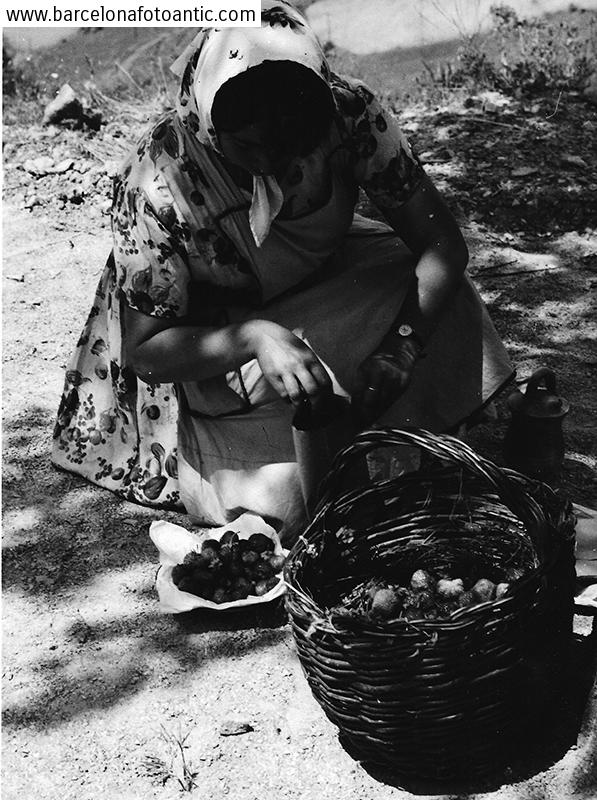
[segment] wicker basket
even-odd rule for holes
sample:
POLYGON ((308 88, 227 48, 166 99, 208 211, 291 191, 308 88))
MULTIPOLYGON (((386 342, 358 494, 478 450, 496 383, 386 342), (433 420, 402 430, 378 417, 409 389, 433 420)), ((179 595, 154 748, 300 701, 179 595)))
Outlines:
POLYGON ((331 721, 339 727, 344 741, 359 759, 388 768, 404 778, 443 779, 492 773, 505 746, 543 703, 566 657, 572 630, 574 574, 574 518, 569 504, 558 499, 550 488, 490 463, 457 439, 416 430, 376 429, 362 433, 336 459, 322 487, 322 497, 313 522, 293 548, 286 564, 287 604, 298 653, 312 691, 331 721), (404 584, 415 568, 449 569, 498 580, 504 569, 514 567, 523 573, 502 599, 459 610, 446 619, 394 619, 379 623, 364 615, 347 615, 331 611, 339 597, 367 578, 379 575, 404 584), (422 455, 419 470, 397 478, 377 481, 364 488, 339 491, 343 479, 358 460, 379 447, 417 445, 422 455))

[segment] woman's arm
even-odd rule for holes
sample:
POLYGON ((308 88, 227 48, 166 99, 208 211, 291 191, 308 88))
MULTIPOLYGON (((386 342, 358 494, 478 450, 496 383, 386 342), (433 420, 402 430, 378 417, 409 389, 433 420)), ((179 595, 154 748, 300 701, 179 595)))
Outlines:
POLYGON ((303 389, 315 402, 320 396, 331 392, 331 382, 326 370, 310 348, 290 331, 275 323, 263 320, 253 320, 220 328, 216 328, 177 324, 171 319, 158 318, 143 314, 127 306, 125 312, 125 337, 127 361, 141 380, 151 383, 197 381, 219 375, 238 368, 253 358, 257 359, 264 375, 280 396, 297 404, 301 398, 303 389))
POLYGON ((413 253, 417 261, 414 280, 396 321, 394 328, 404 323, 410 325, 423 345, 430 337, 444 309, 459 287, 468 262, 468 250, 459 227, 443 199, 429 178, 425 178, 407 203, 396 209, 381 209, 387 220, 413 253))
POLYGON ((407 388, 414 368, 423 348, 435 329, 441 315, 460 285, 468 260, 468 250, 457 223, 432 182, 425 176, 409 200, 398 208, 380 208, 387 220, 413 253, 417 261, 414 278, 397 318, 378 348, 359 368, 359 380, 354 400, 364 422, 371 422, 383 413, 407 388), (414 333, 406 336, 399 335, 398 327, 408 325, 414 333))

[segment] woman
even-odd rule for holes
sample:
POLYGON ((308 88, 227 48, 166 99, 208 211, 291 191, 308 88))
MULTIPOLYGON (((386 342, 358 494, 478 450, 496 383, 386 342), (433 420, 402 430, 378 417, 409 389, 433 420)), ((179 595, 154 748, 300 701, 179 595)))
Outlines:
POLYGON ((113 215, 114 247, 69 371, 55 429, 54 462, 128 498, 151 505, 185 509, 205 525, 222 525, 248 510, 261 515, 285 536, 297 535, 305 515, 291 430, 292 414, 303 396, 320 411, 334 394, 349 398, 362 421, 447 431, 481 407, 512 374, 508 359, 480 300, 464 272, 468 256, 461 232, 394 120, 365 85, 331 76, 324 54, 304 18, 287 3, 264 1, 261 28, 202 30, 174 66, 182 81, 175 110, 161 118, 126 161, 116 185, 113 215), (354 216, 359 188, 363 188, 387 221, 388 225, 354 216))

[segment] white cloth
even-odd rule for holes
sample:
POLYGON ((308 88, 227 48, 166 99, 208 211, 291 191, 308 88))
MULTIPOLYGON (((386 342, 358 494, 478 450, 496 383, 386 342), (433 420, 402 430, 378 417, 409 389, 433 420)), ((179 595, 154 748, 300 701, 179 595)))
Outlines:
POLYGON ((284 200, 283 193, 274 176, 253 176, 253 190, 251 206, 249 212, 250 227, 256 244, 259 248, 268 235, 272 223, 280 211, 284 200))

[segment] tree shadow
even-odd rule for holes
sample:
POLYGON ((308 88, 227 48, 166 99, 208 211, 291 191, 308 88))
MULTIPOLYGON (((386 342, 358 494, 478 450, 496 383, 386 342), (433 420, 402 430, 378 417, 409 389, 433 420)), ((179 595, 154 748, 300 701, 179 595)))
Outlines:
POLYGON ((32 406, 4 422, 3 501, 4 537, 3 542, 3 580, 5 589, 16 587, 33 596, 50 597, 59 589, 81 586, 96 578, 98 574, 143 563, 158 566, 157 552, 148 535, 148 525, 157 517, 189 526, 189 520, 183 515, 134 504, 123 500, 107 490, 94 486, 80 476, 56 469, 50 462, 50 435, 54 418, 44 409, 32 406))
POLYGON ((6 679, 4 723, 8 728, 57 726, 88 711, 112 707, 141 691, 153 676, 154 665, 167 661, 182 681, 189 679, 210 660, 246 654, 277 645, 289 636, 283 603, 265 604, 234 613, 191 613, 178 616, 158 614, 154 578, 158 565, 158 553, 148 535, 149 524, 158 517, 191 528, 188 518, 180 514, 137 506, 76 476, 53 468, 49 458, 52 415, 36 405, 5 421, 4 430, 3 510, 4 520, 2 572, 5 596, 4 613, 9 615, 23 597, 32 604, 28 613, 72 615, 74 619, 58 638, 42 631, 44 656, 34 647, 15 661, 13 679, 6 679), (99 621, 86 621, 77 608, 79 596, 123 575, 122 585, 116 584, 123 598, 113 599, 107 614, 99 621), (24 674, 35 678, 24 685, 24 674), (130 588, 127 584, 128 575, 132 575, 130 588))
POLYGON ((269 626, 260 625, 266 616, 253 616, 251 621, 238 619, 236 628, 215 623, 189 625, 173 623, 170 617, 148 612, 121 616, 90 625, 83 622, 74 622, 59 648, 67 653, 39 659, 33 670, 37 677, 34 697, 23 703, 7 705, 3 713, 3 723, 6 729, 31 727, 41 729, 59 725, 90 711, 111 708, 139 692, 151 681, 155 681, 154 666, 157 657, 160 670, 159 678, 168 681, 170 675, 175 675, 179 686, 191 681, 207 662, 233 657, 238 658, 246 654, 275 646, 286 641, 289 633, 280 614, 269 626), (226 633, 236 630, 246 635, 232 637, 197 635, 220 631, 226 633), (113 650, 124 637, 128 646, 118 648, 118 657, 113 650))
POLYGON ((288 624, 288 616, 284 602, 284 597, 279 597, 267 603, 250 606, 245 606, 237 610, 229 610, 222 612, 206 609, 200 609, 176 615, 176 620, 181 629, 188 633, 201 633, 209 631, 229 631, 258 628, 263 629, 275 629, 288 624))

